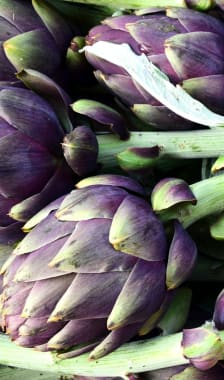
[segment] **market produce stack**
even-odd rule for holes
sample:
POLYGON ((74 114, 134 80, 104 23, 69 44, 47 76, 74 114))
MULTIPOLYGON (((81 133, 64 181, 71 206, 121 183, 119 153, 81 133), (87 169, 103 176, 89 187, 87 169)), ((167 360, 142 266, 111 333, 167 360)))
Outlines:
MULTIPOLYGON (((63 373, 71 374, 71 360, 86 358, 85 370, 74 368, 77 378, 99 376, 103 378, 124 377, 122 365, 114 372, 113 353, 119 352, 125 356, 133 344, 141 344, 142 349, 151 343, 161 348, 161 358, 150 357, 150 367, 142 355, 141 361, 128 367, 128 378, 165 379, 214 379, 222 378, 224 308, 223 295, 224 202, 223 146, 224 32, 223 8, 220 2, 201 5, 199 1, 166 3, 159 7, 157 3, 144 1, 113 4, 96 1, 74 2, 35 0, 31 2, 10 0, 10 5, 3 0, 0 4, 1 25, 0 154, 0 227, 1 273, 0 316, 2 331, 17 345, 28 348, 27 355, 34 348, 46 355, 52 353, 64 364, 63 373), (165 362, 163 356, 166 339, 175 341, 172 360, 165 362), (107 369, 91 369, 104 357, 108 358, 107 369), (86 22, 79 21, 86 16, 86 22)), ((17 366, 11 356, 4 364, 17 366)), ((28 361, 32 370, 38 365, 28 361)))

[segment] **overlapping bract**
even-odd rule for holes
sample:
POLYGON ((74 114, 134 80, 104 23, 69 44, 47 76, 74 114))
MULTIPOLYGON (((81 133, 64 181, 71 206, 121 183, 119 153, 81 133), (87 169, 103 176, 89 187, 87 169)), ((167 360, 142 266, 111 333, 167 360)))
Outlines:
MULTIPOLYGON (((128 43, 137 55, 143 53, 168 76, 173 83, 179 84, 194 97, 202 102, 213 111, 223 114, 223 99, 222 95, 224 86, 224 65, 223 61, 224 47, 223 39, 224 35, 224 29, 223 22, 209 15, 188 9, 170 8, 165 12, 156 12, 139 16, 133 14, 107 18, 98 26, 89 31, 86 41, 89 45, 101 40, 121 44, 128 43)), ((100 59, 87 51, 86 55, 89 62, 98 70, 94 73, 98 79, 123 101, 126 105, 130 106, 136 115, 145 122, 159 129, 190 129, 199 126, 179 117, 161 104, 136 83, 132 79, 122 68, 100 59)))
POLYGON ((180 225, 176 225, 174 237, 169 250, 164 227, 146 199, 143 188, 133 179, 117 175, 98 175, 81 180, 69 194, 54 201, 28 221, 24 228, 31 232, 19 243, 2 269, 3 277, 3 292, 1 296, 1 304, 2 326, 18 344, 28 347, 35 347, 42 350, 62 350, 61 357, 67 357, 91 350, 90 358, 102 357, 139 333, 144 335, 153 328, 166 311, 172 298, 173 289, 184 282, 195 261, 195 247, 192 242, 190 249, 186 243, 191 241, 186 232, 180 225), (188 269, 182 273, 187 261, 188 269), (168 256, 168 265, 169 271, 165 268, 168 256), (68 348, 73 350, 64 353, 68 348))
POLYGON ((2 295, 2 324, 13 340, 22 346, 35 347, 44 350, 64 350, 80 344, 88 345, 77 353, 96 347, 90 357, 100 357, 111 351, 135 335, 144 323, 162 304, 167 293, 165 281, 167 246, 165 231, 162 224, 144 198, 144 193, 140 185, 130 178, 113 175, 92 177, 77 184, 79 188, 52 203, 35 216, 24 227, 28 229, 34 227, 15 249, 7 264, 3 267, 4 277, 4 289, 2 295))

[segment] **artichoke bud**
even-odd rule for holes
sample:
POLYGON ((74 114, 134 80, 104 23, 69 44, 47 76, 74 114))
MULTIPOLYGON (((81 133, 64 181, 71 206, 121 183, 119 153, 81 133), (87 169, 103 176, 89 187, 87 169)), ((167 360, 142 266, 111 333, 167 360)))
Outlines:
POLYGON ((151 197, 152 206, 155 211, 161 211, 183 202, 188 202, 192 204, 196 204, 196 199, 189 186, 184 180, 176 178, 164 178, 157 183, 152 192, 151 197))
POLYGON ((183 329, 183 336, 182 343, 184 356, 189 359, 192 364, 197 368, 201 370, 206 370, 212 368, 218 361, 222 359, 223 355, 223 343, 218 334, 214 329, 211 323, 207 322, 204 325, 196 328, 188 329, 183 329))
POLYGON ((64 156, 67 162, 74 172, 80 176, 84 176, 91 173, 95 171, 97 167, 98 143, 95 135, 89 127, 83 126, 78 126, 71 132, 65 136, 62 145, 64 156))
POLYGON ((76 112, 89 118, 95 121, 99 124, 98 130, 104 132, 108 132, 108 126, 112 133, 114 133, 120 137, 120 139, 126 140, 129 136, 129 132, 125 120, 119 112, 115 110, 111 107, 99 102, 91 100, 85 99, 81 99, 72 104, 72 109, 76 112))
POLYGON ((197 257, 197 247, 191 237, 178 220, 174 220, 174 234, 169 250, 168 256, 168 260, 166 272, 166 282, 168 289, 172 289, 177 287, 181 284, 188 278, 192 271, 195 265, 197 257))
POLYGON ((222 290, 218 296, 216 301, 213 316, 213 320, 217 329, 222 330, 224 329, 224 290, 222 290))

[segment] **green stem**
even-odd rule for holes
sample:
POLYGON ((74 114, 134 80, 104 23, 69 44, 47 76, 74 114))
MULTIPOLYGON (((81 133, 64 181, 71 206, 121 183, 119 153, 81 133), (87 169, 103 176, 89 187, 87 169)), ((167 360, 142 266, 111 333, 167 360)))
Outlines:
POLYGON ((186 4, 184 0, 116 0, 116 2, 113 0, 65 0, 65 1, 77 3, 88 4, 93 4, 99 6, 107 6, 115 8, 115 3, 116 5, 116 9, 137 9, 155 7, 160 7, 164 8, 169 7, 186 7, 186 4))
POLYGON ((130 373, 137 373, 189 363, 188 360, 183 357, 181 343, 183 333, 178 333, 167 336, 157 337, 152 339, 128 343, 119 348, 110 354, 96 361, 88 359, 88 354, 84 354, 75 358, 65 359, 61 361, 57 359, 55 354, 48 352, 39 352, 32 349, 23 348, 14 344, 6 335, 0 334, 0 364, 10 366, 22 368, 52 372, 57 373, 57 375, 79 375, 96 377, 101 376, 121 377, 125 378, 130 373))
POLYGON ((164 159, 167 158, 180 159, 216 157, 220 155, 224 155, 224 131, 222 128, 216 129, 179 132, 131 132, 130 138, 125 141, 119 140, 119 138, 112 134, 98 135, 97 137, 99 145, 99 152, 98 161, 106 168, 114 167, 118 165, 118 155, 124 151, 131 147, 143 148, 157 145, 159 147, 160 151, 159 157, 164 159))
POLYGON ((194 194, 197 200, 196 206, 188 203, 177 205, 160 213, 161 220, 165 222, 172 219, 178 219, 183 225, 186 228, 197 221, 209 215, 215 214, 220 212, 224 210, 224 173, 198 182, 190 185, 190 187, 194 194))

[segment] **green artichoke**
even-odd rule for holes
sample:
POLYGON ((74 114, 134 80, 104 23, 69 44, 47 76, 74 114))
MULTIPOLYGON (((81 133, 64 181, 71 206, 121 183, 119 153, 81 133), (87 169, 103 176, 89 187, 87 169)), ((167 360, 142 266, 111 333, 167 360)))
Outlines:
POLYGON ((177 224, 171 246, 168 251, 166 234, 162 223, 153 211, 141 186, 133 179, 116 175, 101 175, 83 179, 76 185, 77 189, 51 203, 24 225, 25 230, 31 230, 17 246, 2 269, 3 276, 2 309, 2 326, 17 344, 27 347, 35 347, 41 350, 73 350, 66 353, 60 353, 61 358, 72 356, 91 350, 90 358, 102 357, 136 335, 149 319, 156 313, 161 317, 165 311, 175 286, 170 286, 170 274, 168 287, 166 283, 166 266, 167 254, 175 267, 174 281, 176 282, 178 270, 182 278, 179 263, 186 268, 182 282, 186 280, 186 272, 190 272, 196 257, 196 248, 186 236, 187 232, 177 224))
MULTIPOLYGON (((169 8, 166 12, 160 11, 138 15, 133 14, 107 18, 99 25, 90 30, 86 40, 86 45, 92 45, 98 41, 107 41, 119 44, 125 43, 129 45, 136 54, 144 53, 151 62, 160 68, 169 78, 172 83, 179 84, 191 95, 203 103, 212 110, 223 115, 224 63, 223 59, 224 51, 224 25, 222 20, 194 10, 178 8, 169 8)), ((86 56, 89 62, 94 66, 97 79, 107 87, 127 105, 143 121, 158 129, 184 129, 201 128, 199 124, 190 122, 171 111, 148 93, 138 84, 132 78, 124 69, 105 60, 101 59, 86 49, 86 56)))

